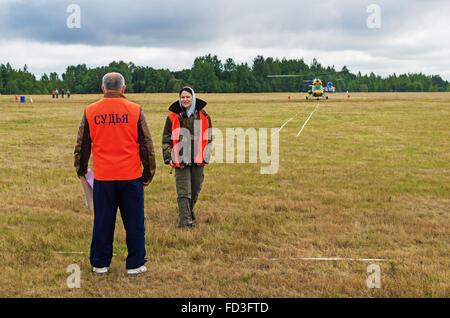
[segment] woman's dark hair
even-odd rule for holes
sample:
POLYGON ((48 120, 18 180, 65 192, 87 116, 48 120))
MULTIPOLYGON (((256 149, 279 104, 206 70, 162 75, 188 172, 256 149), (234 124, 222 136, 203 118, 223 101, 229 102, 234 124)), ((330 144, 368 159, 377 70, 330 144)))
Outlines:
POLYGON ((184 90, 185 91, 191 94, 192 96, 193 94, 193 89, 191 87, 187 86, 183 87, 182 87, 179 93, 179 96, 181 96, 181 94, 184 90))

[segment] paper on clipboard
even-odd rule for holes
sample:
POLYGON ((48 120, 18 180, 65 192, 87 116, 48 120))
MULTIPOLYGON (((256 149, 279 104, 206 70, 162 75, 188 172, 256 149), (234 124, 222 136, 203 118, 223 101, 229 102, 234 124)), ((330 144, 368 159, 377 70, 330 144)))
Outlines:
POLYGON ((89 168, 88 171, 85 175, 85 178, 80 179, 82 184, 85 196, 85 204, 91 212, 92 211, 94 210, 93 197, 93 193, 94 173, 89 168))

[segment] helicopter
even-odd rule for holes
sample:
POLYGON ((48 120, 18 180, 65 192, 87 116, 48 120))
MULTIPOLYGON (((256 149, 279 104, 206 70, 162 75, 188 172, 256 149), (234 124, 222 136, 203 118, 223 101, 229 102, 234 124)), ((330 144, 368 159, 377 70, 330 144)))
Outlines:
POLYGON ((332 82, 328 82, 327 84, 328 85, 324 87, 324 90, 327 92, 332 93, 336 92, 336 87, 332 85, 334 84, 332 82))
MULTIPOLYGON (((335 92, 336 88, 332 82, 328 82, 326 87, 323 87, 321 79, 317 77, 311 80, 302 80, 306 83, 309 83, 307 93, 306 100, 313 99, 319 100, 322 99, 328 99, 326 93, 331 92, 335 92)), ((293 74, 289 75, 267 75, 268 78, 287 78, 298 77, 302 77, 305 75, 298 75, 293 74)), ((337 79, 338 81, 343 79, 337 79)), ((328 74, 323 74, 326 75, 328 74)))
POLYGON ((323 86, 322 87, 322 82, 319 78, 315 78, 312 82, 312 85, 309 85, 308 92, 308 94, 310 95, 306 96, 306 100, 307 100, 312 97, 318 100, 321 98, 329 99, 327 98, 329 97, 325 95, 325 90, 323 86))

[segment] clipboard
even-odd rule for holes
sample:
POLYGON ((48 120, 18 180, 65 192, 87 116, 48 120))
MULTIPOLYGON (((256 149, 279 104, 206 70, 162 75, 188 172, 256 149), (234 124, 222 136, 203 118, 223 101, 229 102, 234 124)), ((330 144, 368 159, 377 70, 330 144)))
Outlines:
POLYGON ((85 175, 84 178, 80 178, 84 192, 85 196, 85 204, 88 208, 88 210, 93 212, 94 210, 93 197, 93 182, 94 176, 93 171, 89 170, 88 171, 85 175))

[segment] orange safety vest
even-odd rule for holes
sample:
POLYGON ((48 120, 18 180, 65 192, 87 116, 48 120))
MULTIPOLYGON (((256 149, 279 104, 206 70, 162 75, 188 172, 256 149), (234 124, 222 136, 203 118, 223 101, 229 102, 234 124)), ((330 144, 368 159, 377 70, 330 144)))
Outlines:
POLYGON ((131 102, 124 98, 104 98, 86 107, 86 118, 89 124, 90 133, 92 144, 94 175, 95 180, 111 181, 114 180, 129 180, 138 178, 142 176, 141 159, 140 161, 138 138, 138 122, 140 114, 140 105, 131 102))
MULTIPOLYGON (((204 153, 206 148, 208 144, 207 131, 210 127, 209 126, 209 122, 207 116, 201 111, 199 112, 200 122, 200 131, 201 133, 196 145, 194 143, 194 147, 197 147, 197 154, 194 159, 194 163, 198 165, 205 165, 208 163, 204 162, 204 153)), ((172 161, 176 167, 181 167, 179 157, 179 149, 178 145, 180 136, 180 114, 179 114, 173 112, 169 114, 169 118, 172 124, 172 135, 173 147, 172 151, 173 155, 172 161)))

